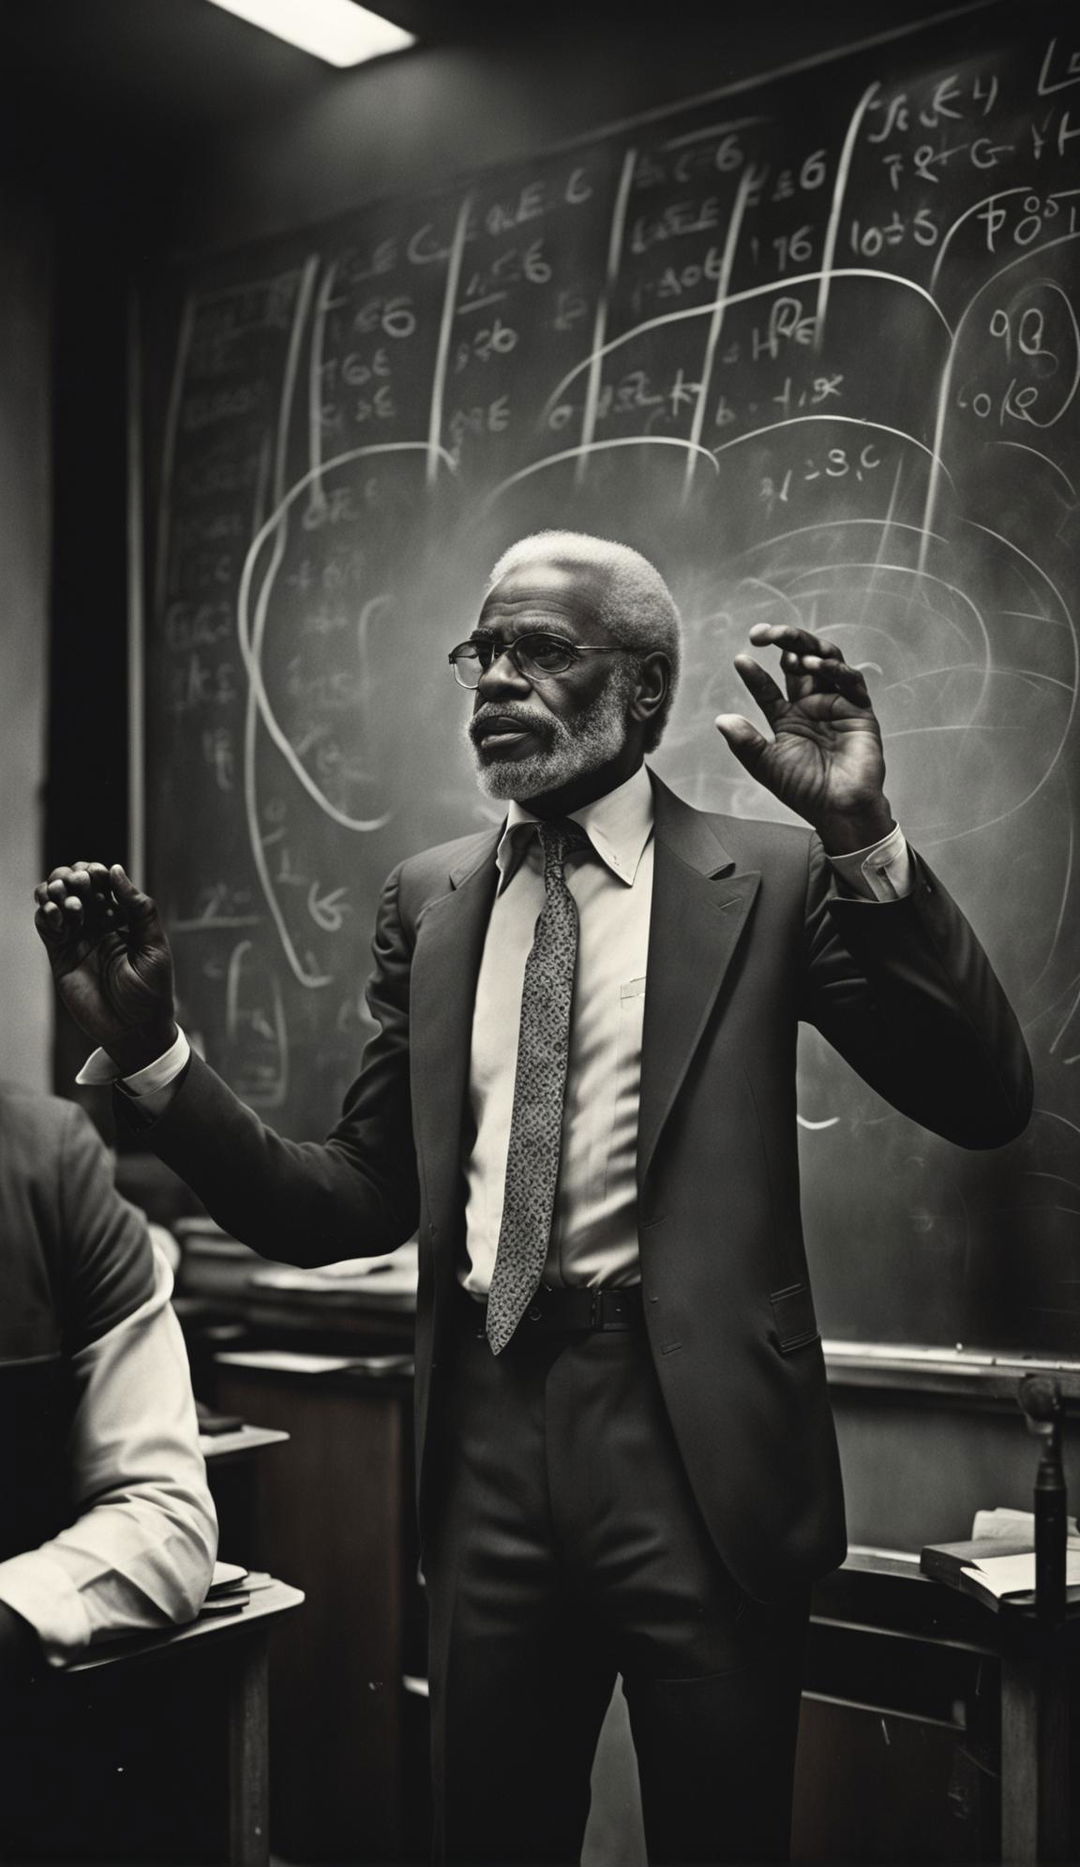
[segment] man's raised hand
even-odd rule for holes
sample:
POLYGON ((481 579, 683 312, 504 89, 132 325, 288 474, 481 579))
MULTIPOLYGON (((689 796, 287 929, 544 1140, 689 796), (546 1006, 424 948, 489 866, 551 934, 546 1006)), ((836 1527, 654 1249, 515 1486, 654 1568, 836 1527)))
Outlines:
POLYGON ((769 740, 740 715, 719 715, 715 725, 746 770, 818 831, 827 850, 834 855, 866 847, 886 837, 894 824, 883 789, 885 770, 880 731, 862 674, 846 664, 838 647, 797 626, 758 623, 749 631, 753 645, 779 647, 783 689, 750 654, 737 655, 734 663, 742 681, 763 712, 773 735, 769 740))
POLYGON ((60 1000, 89 1037, 107 1050, 124 1074, 131 1074, 165 1052, 176 1038, 172 954, 154 901, 137 889, 120 865, 81 862, 56 868, 35 890, 35 925, 48 954, 60 1000))

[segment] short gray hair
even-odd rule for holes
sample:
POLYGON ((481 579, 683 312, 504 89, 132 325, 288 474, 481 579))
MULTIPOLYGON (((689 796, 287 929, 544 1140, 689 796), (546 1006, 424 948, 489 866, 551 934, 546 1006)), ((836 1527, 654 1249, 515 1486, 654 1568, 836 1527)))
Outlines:
POLYGON ((652 752, 661 741, 675 695, 681 665, 682 629, 678 608, 662 575, 640 552, 622 543, 571 531, 549 530, 527 536, 508 548, 494 566, 487 584, 488 592, 508 573, 538 554, 588 565, 603 572, 606 586, 597 609, 597 619, 619 645, 640 659, 651 650, 661 650, 670 663, 670 687, 661 708, 648 723, 645 749, 652 752))

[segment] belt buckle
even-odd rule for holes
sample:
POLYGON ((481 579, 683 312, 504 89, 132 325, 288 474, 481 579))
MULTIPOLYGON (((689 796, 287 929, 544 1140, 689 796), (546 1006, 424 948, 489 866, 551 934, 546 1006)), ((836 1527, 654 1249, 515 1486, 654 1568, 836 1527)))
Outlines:
POLYGON ((597 1304, 598 1318, 597 1327, 606 1332, 625 1330, 631 1328, 630 1313, 631 1299, 626 1288, 618 1287, 604 1291, 599 1291, 597 1304))

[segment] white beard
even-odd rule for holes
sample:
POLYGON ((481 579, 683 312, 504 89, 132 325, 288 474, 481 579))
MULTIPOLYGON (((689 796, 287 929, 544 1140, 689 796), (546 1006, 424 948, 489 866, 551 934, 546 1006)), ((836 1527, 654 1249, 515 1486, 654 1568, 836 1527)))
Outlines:
MULTIPOLYGON (((524 802, 533 797, 554 791, 607 763, 620 752, 626 739, 627 707, 635 684, 636 670, 632 664, 616 665, 600 695, 570 725, 550 714, 538 721, 532 713, 521 722, 548 739, 548 746, 519 759, 493 757, 484 762, 467 726, 465 730, 480 789, 487 795, 497 800, 524 802)), ((513 717, 517 711, 513 704, 499 707, 498 711, 513 717)))

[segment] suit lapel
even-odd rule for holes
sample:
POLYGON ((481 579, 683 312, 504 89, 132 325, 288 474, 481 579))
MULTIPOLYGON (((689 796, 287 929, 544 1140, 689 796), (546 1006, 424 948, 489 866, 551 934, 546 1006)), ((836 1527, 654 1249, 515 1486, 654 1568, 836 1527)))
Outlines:
POLYGON ((446 1226, 455 1203, 460 1204, 461 1144, 463 1118, 467 1101, 472 1021, 479 968, 497 877, 494 856, 501 829, 476 837, 448 875, 448 892, 431 901, 420 917, 411 976, 410 1017, 414 1127, 429 1211, 440 1230, 446 1226))
POLYGON ((704 1029, 743 931, 760 882, 758 872, 739 872, 705 816, 683 802, 653 776, 656 812, 654 873, 643 1040, 638 1143, 638 1185, 643 1185, 663 1127, 704 1029))

